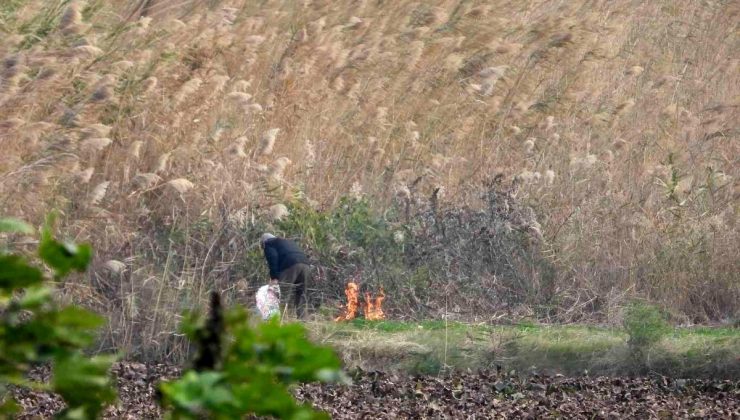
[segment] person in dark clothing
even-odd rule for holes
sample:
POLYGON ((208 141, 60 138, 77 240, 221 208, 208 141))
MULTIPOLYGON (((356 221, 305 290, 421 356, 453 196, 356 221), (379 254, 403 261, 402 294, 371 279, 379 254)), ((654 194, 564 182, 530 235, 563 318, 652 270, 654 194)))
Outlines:
POLYGON ((306 256, 296 243, 290 240, 276 237, 269 233, 264 233, 260 239, 260 243, 263 249, 265 258, 269 267, 270 277, 272 281, 276 280, 284 284, 292 284, 294 289, 293 300, 296 310, 296 315, 301 319, 304 314, 304 308, 306 304, 306 295, 305 290, 310 274, 310 268, 308 264, 308 260, 306 256))

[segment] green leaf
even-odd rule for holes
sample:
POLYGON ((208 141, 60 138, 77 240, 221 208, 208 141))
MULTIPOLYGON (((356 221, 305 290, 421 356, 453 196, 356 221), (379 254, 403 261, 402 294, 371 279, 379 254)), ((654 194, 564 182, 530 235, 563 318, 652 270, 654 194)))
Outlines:
MULTIPOLYGON (((97 419, 105 406, 114 400, 116 395, 108 375, 108 370, 114 358, 110 356, 86 357, 80 350, 94 340, 94 330, 103 324, 103 318, 83 309, 72 306, 59 308, 52 298, 52 290, 43 285, 44 277, 40 270, 32 266, 21 256, 0 254, 0 371, 0 418, 9 417, 16 409, 12 400, 5 401, 5 385, 11 384, 21 388, 57 392, 65 401, 68 407, 54 417, 65 419, 97 419), (49 361, 53 364, 53 377, 50 384, 28 381, 25 376, 33 364, 49 361)), ((44 262, 54 269, 57 279, 74 270, 81 271, 87 268, 92 252, 88 245, 79 246, 57 242, 52 236, 51 228, 54 218, 52 214, 43 229, 39 253, 44 262)), ((0 231, 29 232, 28 226, 14 220, 2 219, 0 223, 0 231)))
POLYGON ((63 277, 73 270, 80 272, 85 271, 92 257, 92 248, 88 245, 78 245, 71 243, 61 243, 53 239, 52 228, 55 216, 52 212, 48 217, 42 232, 42 237, 39 249, 39 255, 43 261, 55 270, 57 278, 63 277))
POLYGON ((305 328, 300 324, 288 324, 280 326, 277 320, 259 325, 260 338, 256 344, 259 348, 258 355, 260 361, 274 367, 276 373, 280 374, 280 379, 285 382, 302 381, 311 381, 316 380, 316 373, 322 369, 339 369, 341 364, 333 350, 327 347, 316 346, 308 340, 305 328))
POLYGON ((37 269, 29 265, 22 257, 15 255, 0 255, 0 291, 12 292, 13 290, 28 287, 41 283, 43 279, 42 273, 37 269))
POLYGON ((0 404, 0 418, 12 418, 14 414, 18 413, 21 407, 12 399, 10 398, 0 404))
POLYGON ((78 246, 70 243, 60 243, 54 240, 44 241, 39 248, 39 254, 43 261, 54 269, 57 277, 63 277, 73 270, 80 272, 84 272, 88 266, 92 253, 91 248, 87 245, 82 245, 78 246))
POLYGON ((182 320, 180 324, 180 331, 184 334, 191 340, 196 340, 198 330, 203 327, 204 321, 201 315, 196 311, 186 311, 183 315, 182 320))
POLYGON ((0 232, 10 232, 17 233, 32 234, 34 231, 33 227, 21 220, 13 218, 0 218, 0 232))
POLYGON ((206 409, 214 410, 220 407, 223 410, 229 405, 233 403, 233 396, 222 382, 224 377, 223 373, 211 371, 201 372, 189 371, 177 381, 162 384, 160 388, 165 399, 175 407, 176 411, 181 411, 194 416, 206 409))
POLYGON ((50 314, 54 320, 50 334, 57 340, 57 344, 63 346, 84 347, 92 344, 94 337, 94 330, 105 324, 105 319, 93 313, 78 307, 69 306, 50 314))
POLYGON ((27 288, 25 293, 19 301, 19 306, 24 309, 28 310, 32 309, 37 308, 51 300, 51 291, 49 288, 42 286, 33 286, 28 288, 27 288))
POLYGON ((111 356, 99 356, 87 358, 79 354, 73 354, 58 358, 53 368, 53 374, 52 383, 54 392, 59 393, 67 404, 68 408, 59 418, 96 418, 107 403, 111 403, 116 399, 116 393, 109 378, 108 371, 115 358, 111 356))
MULTIPOLYGON (((288 385, 298 381, 309 382, 319 380, 340 382, 348 380, 339 369, 340 361, 330 348, 316 345, 309 340, 305 328, 299 324, 281 325, 276 319, 254 326, 248 322, 248 315, 241 307, 226 311, 223 317, 229 337, 225 341, 223 365, 220 371, 197 372, 192 370, 188 371, 179 379, 160 386, 165 406, 171 408, 167 418, 179 419, 184 418, 192 419, 201 418, 225 419, 242 418, 246 415, 270 416, 285 419, 328 419, 328 415, 316 411, 308 406, 298 404, 289 391, 288 385)), ((186 330, 193 336, 199 336, 199 330, 209 323, 195 318, 186 323, 186 330)))
POLYGON ((89 311, 75 306, 69 306, 64 308, 57 313, 57 321, 60 325, 70 329, 87 330, 95 329, 105 324, 105 320, 104 318, 89 311))

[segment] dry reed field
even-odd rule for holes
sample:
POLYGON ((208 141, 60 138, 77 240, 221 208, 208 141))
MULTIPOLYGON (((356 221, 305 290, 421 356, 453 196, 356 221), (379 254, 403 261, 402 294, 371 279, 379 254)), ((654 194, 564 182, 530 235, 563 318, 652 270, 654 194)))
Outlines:
MULTIPOLYGON (((227 301, 251 303, 253 289, 267 279, 255 245, 261 229, 279 229, 298 203, 320 213, 341 207, 342 197, 366 201, 375 215, 397 207, 422 207, 432 198, 439 208, 473 212, 486 206, 482 194, 491 183, 530 215, 523 231, 549 269, 529 268, 537 293, 505 311, 537 317, 532 305, 549 305, 547 316, 557 320, 620 323, 620 308, 635 297, 666 307, 676 324, 732 322, 740 315, 740 238, 738 226, 740 131, 740 4, 733 1, 518 1, 222 0, 2 0, 0 4, 0 212, 38 225, 52 208, 60 212, 60 232, 76 241, 93 243, 96 253, 92 271, 64 285, 64 297, 102 313, 110 320, 99 346, 143 358, 179 360, 185 340, 176 333, 181 310, 205 304, 209 289, 221 290, 227 301)), ((398 304, 408 293, 387 283, 389 314, 414 316, 398 304)), ((467 283, 498 282, 495 275, 466 276, 467 283)), ((20 250, 33 238, 9 237, 6 242, 20 250)), ((330 242, 327 248, 338 254, 347 250, 330 242)), ((400 283, 419 269, 397 276, 400 283)), ((402 243, 402 229, 393 236, 402 243)))

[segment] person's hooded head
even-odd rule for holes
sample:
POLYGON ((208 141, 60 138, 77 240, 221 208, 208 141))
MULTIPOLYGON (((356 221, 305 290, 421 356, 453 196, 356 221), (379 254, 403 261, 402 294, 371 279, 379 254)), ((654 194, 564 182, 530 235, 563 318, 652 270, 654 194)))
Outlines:
POLYGON ((260 245, 263 249, 266 242, 267 241, 271 239, 273 239, 276 237, 272 234, 268 233, 263 233, 260 238, 260 245))

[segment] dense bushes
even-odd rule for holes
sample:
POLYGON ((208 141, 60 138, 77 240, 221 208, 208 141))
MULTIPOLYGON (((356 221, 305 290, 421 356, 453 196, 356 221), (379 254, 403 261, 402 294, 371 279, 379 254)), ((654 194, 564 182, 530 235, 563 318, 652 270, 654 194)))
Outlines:
POLYGON ((367 201, 344 198, 332 211, 322 212, 311 207, 306 202, 296 201, 289 206, 290 213, 288 217, 278 223, 279 230, 287 236, 295 238, 306 248, 317 267, 317 274, 314 288, 318 293, 332 300, 342 295, 345 282, 354 279, 373 287, 382 286, 393 288, 394 284, 404 282, 405 268, 403 262, 403 226, 392 213, 384 216, 372 212, 367 201))
POLYGON ((346 280, 355 279, 374 289, 382 286, 392 297, 386 301, 396 316, 424 317, 440 315, 443 311, 471 317, 518 304, 538 305, 547 303, 552 292, 553 268, 541 255, 542 238, 533 209, 520 206, 510 194, 495 186, 490 186, 483 198, 485 205, 481 210, 458 208, 440 208, 435 195, 428 200, 398 200, 382 214, 372 211, 367 200, 345 198, 331 211, 323 213, 300 201, 291 204, 289 216, 277 224, 283 234, 296 238, 307 247, 319 266, 319 275, 314 287, 320 295, 336 298, 340 297, 346 280))
POLYGON ((642 302, 634 301, 625 308, 624 319, 624 326, 629 338, 628 343, 633 355, 640 357, 644 357, 645 353, 654 345, 658 343, 670 330, 665 314, 659 307, 642 302))

